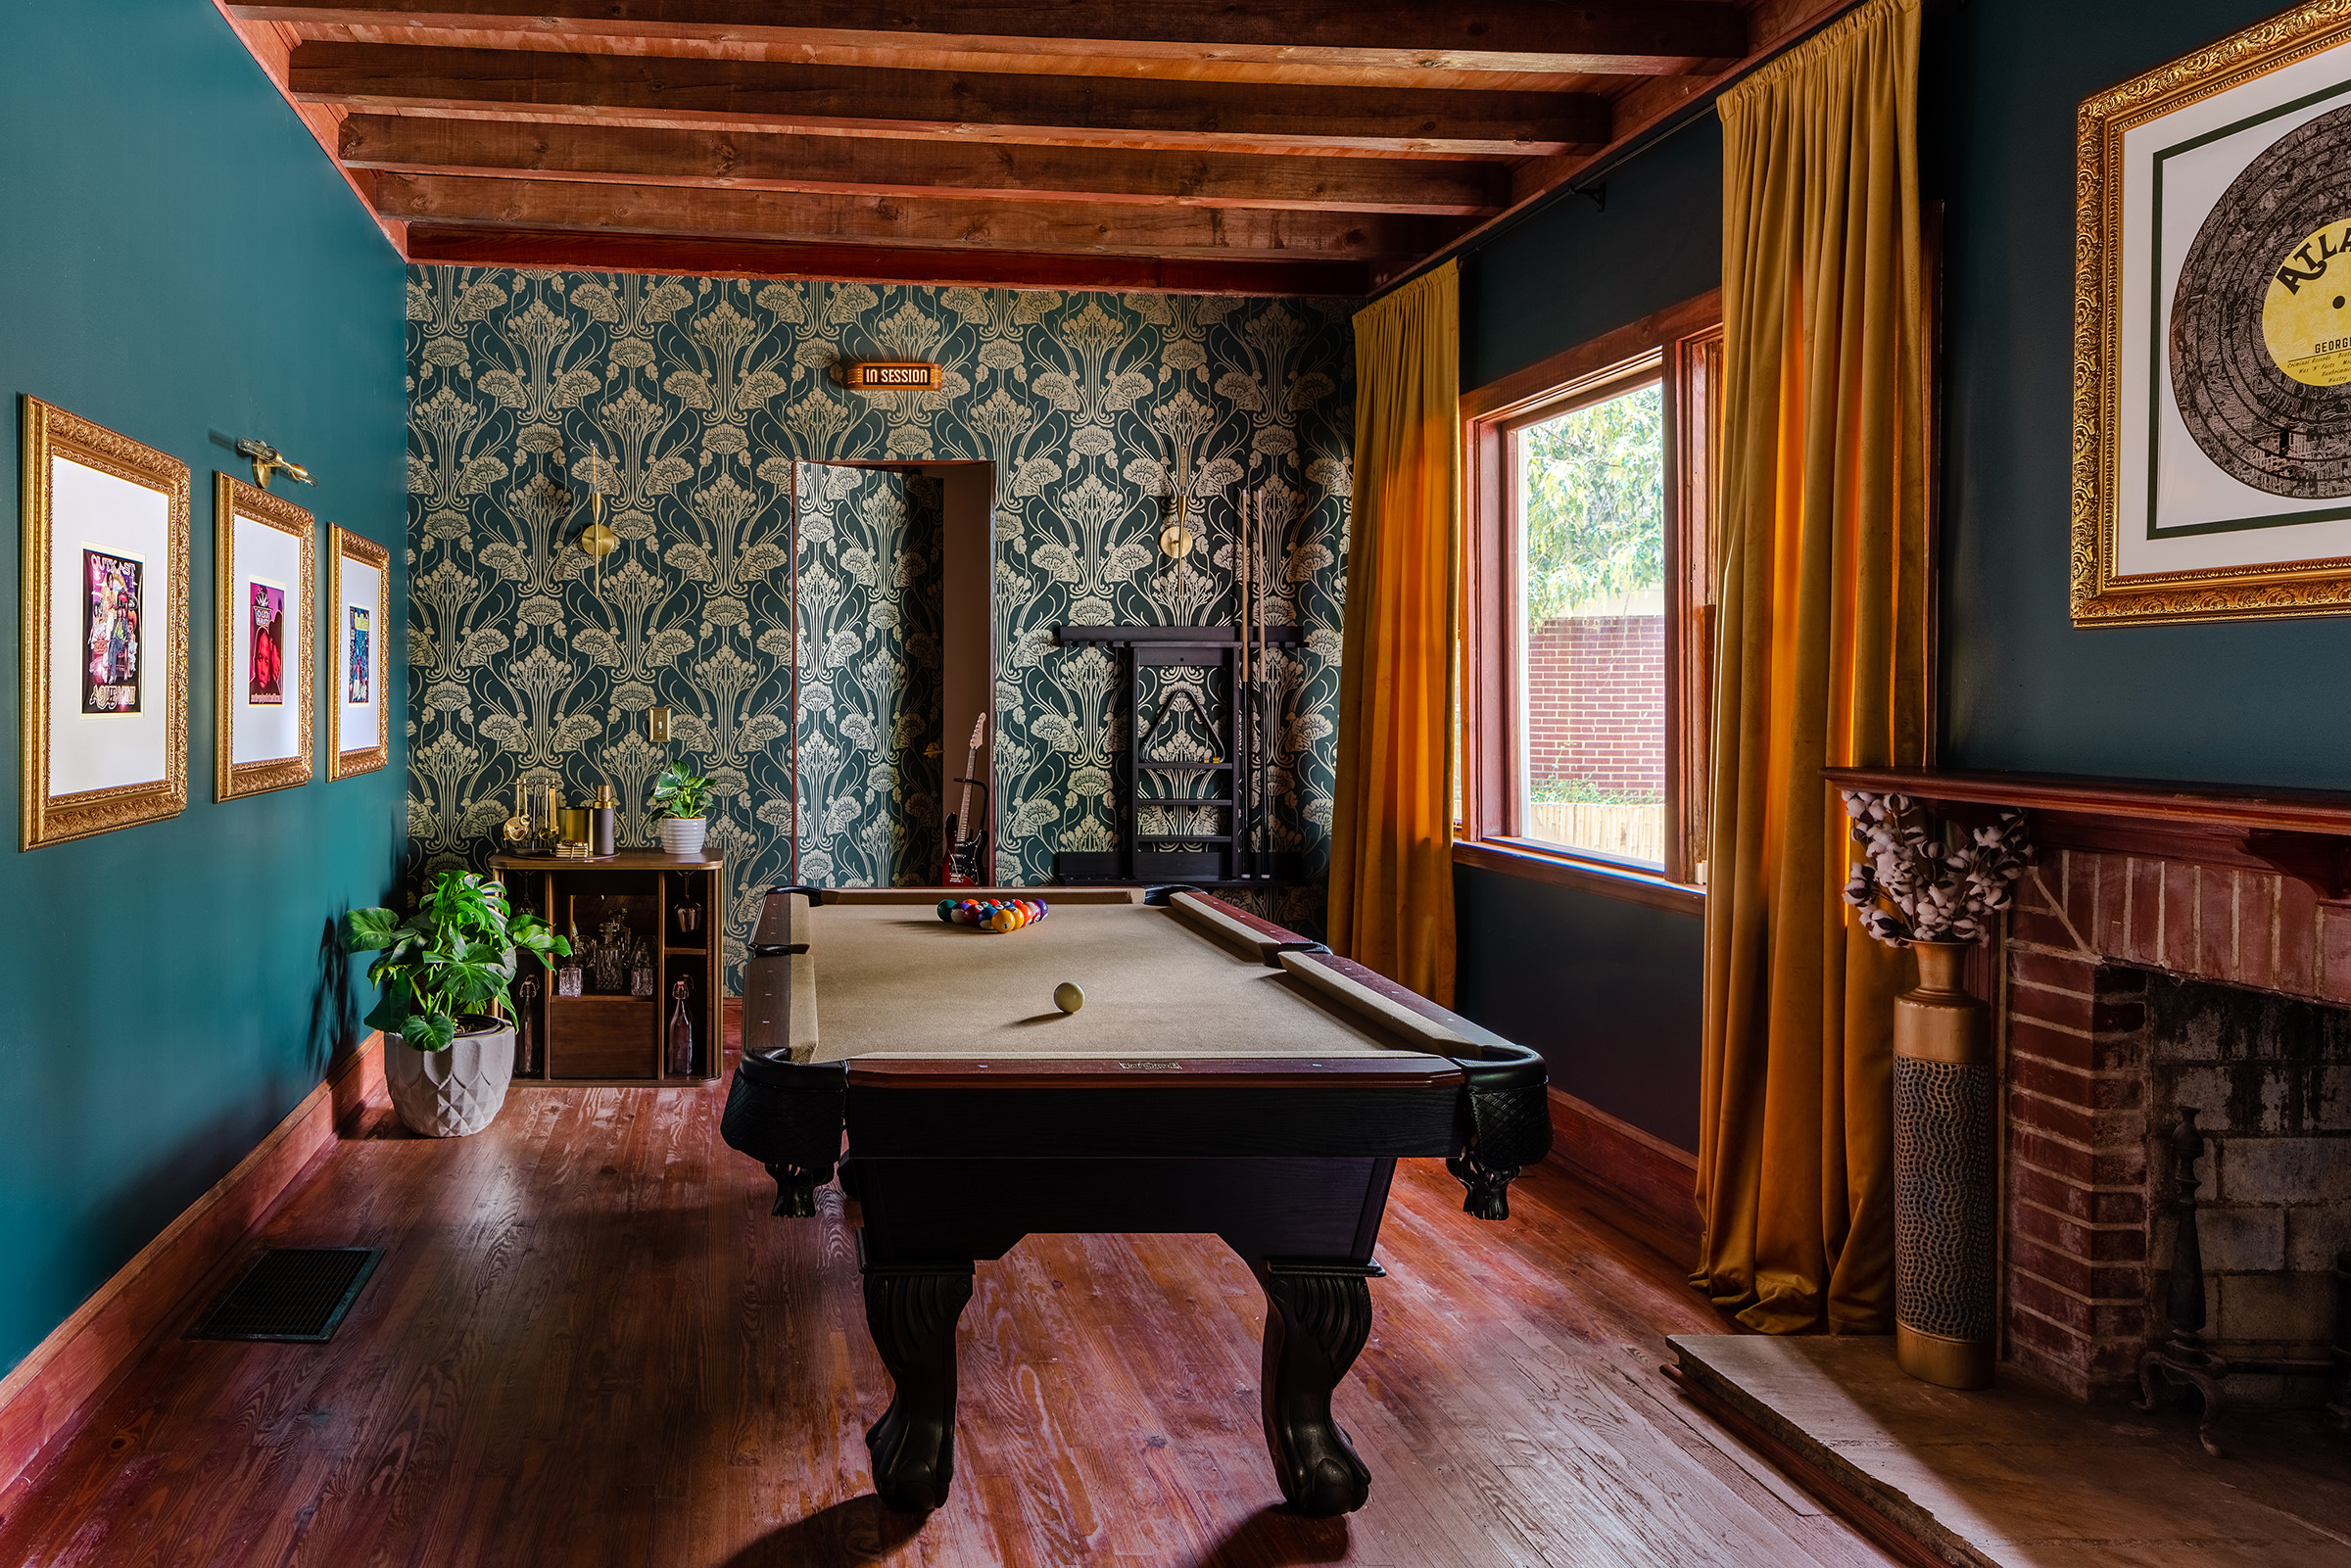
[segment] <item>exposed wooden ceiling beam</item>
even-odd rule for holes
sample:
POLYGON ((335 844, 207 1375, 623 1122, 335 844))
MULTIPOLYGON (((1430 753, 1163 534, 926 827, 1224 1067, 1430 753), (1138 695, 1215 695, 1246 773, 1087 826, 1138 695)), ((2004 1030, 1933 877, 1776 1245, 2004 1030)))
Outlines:
POLYGON ((931 69, 1050 71, 1058 60, 1130 59, 1136 74, 1197 74, 1202 65, 1655 75, 1747 54, 1746 18, 1734 4, 1613 0, 1562 5, 1554 0, 1474 0, 1441 5, 1422 0, 933 0, 883 7, 860 0, 800 0, 787 8, 766 0, 548 0, 529 10, 509 0, 378 0, 362 5, 231 4, 237 17, 350 36, 413 37, 426 32, 457 33, 468 47, 583 49, 607 40, 641 53, 682 52, 680 45, 744 58, 854 65, 877 51, 936 53, 931 69))
POLYGON ((1751 19, 1755 42, 1750 57, 1704 79, 1660 78, 1644 84, 1618 103, 1615 140, 1598 152, 1526 160, 1512 169, 1513 203, 1508 210, 1475 225, 1445 248, 1410 267, 1374 266, 1373 287, 1382 289, 1449 253, 1474 248, 1482 238, 1514 222, 1527 209, 1562 188, 1586 178, 1595 166, 1605 166, 1674 117, 1735 82, 1859 4, 1862 0, 1759 0, 1751 19))
POLYGON ((1033 143, 1296 152, 1506 156, 1552 154, 1607 140, 1610 117, 1606 100, 1585 95, 1277 86, 753 64, 720 61, 304 42, 293 52, 288 84, 298 100, 405 112, 471 115, 479 118, 619 123, 668 128, 945 135, 1033 143))
POLYGON ((1608 157, 1616 144, 1641 135, 1718 88, 1724 76, 1740 76, 1856 4, 1860 0, 1760 0, 1751 21, 1755 43, 1752 55, 1710 76, 1661 78, 1640 84, 1615 105, 1614 143, 1607 149, 1529 159, 1513 169, 1513 203, 1521 205, 1574 180, 1586 166, 1608 157))
POLYGON ((1285 260, 1037 254, 996 250, 946 250, 719 240, 415 224, 408 229, 408 257, 416 262, 486 266, 537 266, 691 276, 840 279, 871 282, 1281 296, 1361 296, 1369 290, 1366 265, 1343 260, 1285 260))
POLYGON ((1023 251, 1152 254, 1271 254, 1357 260, 1417 256, 1461 232, 1462 221, 1398 214, 1136 205, 1091 208, 1067 202, 935 200, 917 202, 813 193, 620 186, 591 182, 378 174, 374 194, 379 213, 414 223, 469 223, 520 228, 943 248, 991 246, 1023 251))
POLYGON ((1218 152, 1138 152, 1122 149, 1029 147, 1003 143, 508 122, 390 115, 351 115, 340 127, 340 157, 346 167, 403 173, 602 181, 607 183, 892 196, 932 196, 1396 213, 1464 216, 1488 214, 1506 206, 1511 177, 1503 165, 1459 161, 1241 155, 1218 152))

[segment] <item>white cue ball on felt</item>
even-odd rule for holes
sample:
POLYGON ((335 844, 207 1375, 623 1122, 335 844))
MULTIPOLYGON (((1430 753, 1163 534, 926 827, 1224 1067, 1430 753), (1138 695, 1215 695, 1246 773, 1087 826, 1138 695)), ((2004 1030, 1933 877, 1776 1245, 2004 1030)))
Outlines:
POLYGON ((1065 1014, 1076 1014, 1084 1004, 1084 994, 1080 986, 1074 982, 1065 981, 1058 985, 1054 993, 1054 1003, 1065 1014))

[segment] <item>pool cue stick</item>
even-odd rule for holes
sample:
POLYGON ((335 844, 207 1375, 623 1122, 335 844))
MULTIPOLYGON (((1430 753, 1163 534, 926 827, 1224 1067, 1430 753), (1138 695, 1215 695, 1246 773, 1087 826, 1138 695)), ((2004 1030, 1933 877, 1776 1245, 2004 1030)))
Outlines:
MULTIPOLYGON (((1267 878, 1271 879, 1274 852, 1271 784, 1279 742, 1280 691, 1274 670, 1268 664, 1259 700, 1260 723, 1268 736, 1265 785, 1268 799, 1261 823, 1261 844, 1267 878)), ((1273 569, 1280 557, 1278 527, 1270 516, 1266 521, 1260 570, 1256 583, 1256 617, 1262 665, 1267 646, 1267 618, 1265 571, 1273 569)))
POLYGON ((1251 560, 1247 549, 1251 496, 1245 482, 1236 505, 1234 543, 1236 672, 1230 720, 1233 736, 1234 764, 1229 830, 1233 837, 1233 865, 1236 877, 1246 880, 1250 812, 1254 809, 1248 782, 1255 736, 1247 731, 1246 716, 1251 681, 1251 663, 1247 622, 1247 610, 1251 560))
MULTIPOLYGON (((1250 878, 1254 881, 1262 877, 1263 866, 1259 853, 1259 825, 1263 809, 1262 779, 1259 752, 1263 737, 1259 723, 1258 688, 1263 678, 1263 644, 1253 649, 1251 686, 1245 695, 1246 720, 1251 736, 1251 765, 1247 786, 1249 813, 1243 832, 1250 878)), ((1249 567, 1241 604, 1237 607, 1240 635, 1245 647, 1254 641, 1253 607, 1260 564, 1257 554, 1258 528, 1263 516, 1263 492, 1253 486, 1248 494, 1249 504, 1246 547, 1249 567)))
POLYGON ((1267 793, 1271 740, 1264 732, 1262 691, 1269 679, 1262 620, 1264 560, 1261 552, 1266 512, 1263 487, 1254 491, 1250 544, 1251 569, 1251 602, 1246 611, 1253 647, 1253 683, 1250 694, 1250 722, 1253 737, 1251 791, 1252 804, 1251 842, 1253 878, 1262 880, 1267 876, 1265 827, 1270 809, 1267 793))
POLYGON ((1255 693, 1258 734, 1265 736, 1265 763, 1259 773, 1265 807, 1258 815, 1258 869, 1271 880, 1274 871, 1274 750, 1282 744, 1278 727, 1268 719, 1268 707, 1282 700, 1271 668, 1265 661, 1265 570, 1272 566, 1268 547, 1275 531, 1271 517, 1259 517, 1265 526, 1260 531, 1258 569, 1256 576, 1258 638, 1258 663, 1261 689, 1255 693))

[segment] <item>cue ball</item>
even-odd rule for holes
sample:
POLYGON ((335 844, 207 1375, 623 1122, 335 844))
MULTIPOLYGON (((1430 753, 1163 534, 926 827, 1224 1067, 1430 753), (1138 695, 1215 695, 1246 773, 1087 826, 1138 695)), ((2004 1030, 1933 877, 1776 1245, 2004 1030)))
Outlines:
POLYGON ((1076 1014, 1084 1004, 1084 993, 1077 983, 1065 981, 1058 985, 1054 993, 1054 1003, 1065 1014, 1076 1014))

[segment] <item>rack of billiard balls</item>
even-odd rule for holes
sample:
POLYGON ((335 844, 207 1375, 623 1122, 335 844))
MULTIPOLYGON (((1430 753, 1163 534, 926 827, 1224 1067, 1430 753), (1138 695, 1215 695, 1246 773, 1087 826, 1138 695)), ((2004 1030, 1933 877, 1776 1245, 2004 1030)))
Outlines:
POLYGON ((1045 901, 1017 898, 950 898, 941 899, 936 908, 941 922, 970 927, 996 934, 1016 930, 1041 920, 1050 912, 1045 901))

